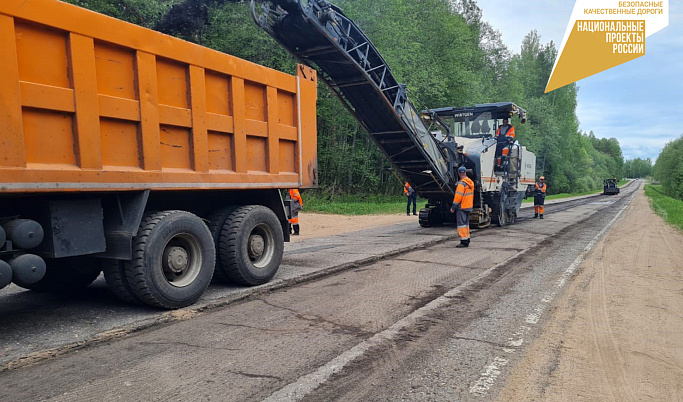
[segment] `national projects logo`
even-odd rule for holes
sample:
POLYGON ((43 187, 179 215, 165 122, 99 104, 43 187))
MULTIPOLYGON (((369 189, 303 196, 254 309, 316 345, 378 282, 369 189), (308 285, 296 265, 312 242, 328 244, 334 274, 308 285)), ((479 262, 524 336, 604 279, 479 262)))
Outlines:
POLYGON ((637 58, 646 55, 646 38, 668 26, 669 22, 669 0, 647 1, 588 0, 577 0, 565 33, 559 54, 545 90, 546 93, 637 58))

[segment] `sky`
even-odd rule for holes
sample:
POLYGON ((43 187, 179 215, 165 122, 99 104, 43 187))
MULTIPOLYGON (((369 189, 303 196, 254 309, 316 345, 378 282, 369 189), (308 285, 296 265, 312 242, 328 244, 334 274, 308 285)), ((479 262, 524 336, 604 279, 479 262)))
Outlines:
MULTIPOLYGON (((683 116, 683 1, 669 0, 670 14, 669 26, 646 39, 646 54, 642 57, 576 82, 579 88, 577 114, 580 124, 580 130, 587 132, 592 130, 598 138, 618 138, 625 159, 650 158, 654 161, 664 146, 670 141, 683 135, 683 124, 677 120, 683 116)), ((502 38, 512 52, 519 54, 523 37, 532 30, 537 29, 543 43, 553 41, 559 50, 575 2, 570 0, 525 0, 511 4, 506 0, 477 0, 483 12, 483 18, 502 34, 502 38)))

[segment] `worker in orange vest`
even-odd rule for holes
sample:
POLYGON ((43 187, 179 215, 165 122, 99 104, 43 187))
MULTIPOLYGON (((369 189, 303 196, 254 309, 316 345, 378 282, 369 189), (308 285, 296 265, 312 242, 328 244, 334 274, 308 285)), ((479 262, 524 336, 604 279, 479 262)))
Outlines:
POLYGON ((289 189, 287 194, 286 199, 291 200, 291 217, 292 218, 288 219, 289 223, 289 228, 290 234, 296 235, 300 235, 300 231, 299 220, 298 215, 299 211, 303 209, 303 201, 301 197, 300 193, 298 189, 289 189))
POLYGON ((413 215, 417 215, 416 213, 416 209, 417 195, 416 191, 412 188, 408 182, 406 182, 404 186, 404 193, 407 197, 407 214, 409 217, 410 213, 410 208, 412 202, 412 207, 413 215))
POLYGON ((500 166, 504 156, 508 156, 510 151, 510 146, 515 140, 516 135, 514 127, 510 125, 507 117, 503 117, 503 124, 497 128, 496 133, 494 138, 497 140, 496 153, 495 151, 496 161, 496 166, 500 166))
POLYGON ((465 166, 460 166, 458 169, 459 180, 457 184, 452 208, 450 209, 451 213, 456 213, 456 221, 457 229, 461 242, 456 247, 460 248, 469 246, 470 240, 469 224, 471 210, 472 212, 474 197, 474 184, 471 179, 467 177, 467 172, 465 166))
POLYGON ((534 209, 535 213, 534 218, 538 218, 540 213, 540 219, 545 219, 543 218, 544 210, 544 203, 546 192, 547 187, 544 181, 544 176, 540 176, 539 182, 535 183, 534 204, 534 209))

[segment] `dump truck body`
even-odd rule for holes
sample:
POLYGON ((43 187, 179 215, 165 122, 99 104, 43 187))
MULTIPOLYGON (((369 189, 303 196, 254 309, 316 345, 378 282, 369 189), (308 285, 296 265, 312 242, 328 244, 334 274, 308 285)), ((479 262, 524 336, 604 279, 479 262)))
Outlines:
POLYGON ((6 0, 0 3, 0 222, 3 227, 15 219, 30 219, 41 226, 45 240, 30 251, 17 246, 18 233, 7 238, 0 250, 1 261, 12 266, 15 277, 23 268, 15 259, 29 253, 48 259, 45 277, 37 280, 35 275, 20 283, 26 287, 45 287, 57 282, 57 269, 73 275, 76 257, 93 256, 88 262, 95 272, 103 260, 125 299, 126 277, 135 275, 135 253, 140 233, 177 219, 200 233, 170 238, 168 249, 162 247, 157 263, 163 272, 148 272, 150 282, 166 278, 157 284, 162 294, 152 296, 133 290, 131 299, 162 307, 179 307, 198 298, 164 294, 162 287, 192 288, 195 276, 206 283, 207 255, 218 252, 217 275, 230 280, 236 265, 249 261, 258 271, 268 265, 269 275, 235 274, 238 282, 257 284, 274 274, 272 265, 259 260, 264 249, 278 266, 283 242, 288 239, 286 216, 279 189, 317 187, 316 130, 316 71, 301 65, 294 76, 55 0, 6 0), (243 244, 222 244, 220 239, 223 228, 246 237, 243 244), (205 220, 213 238, 212 251, 204 253, 201 218, 205 220), (256 232, 238 227, 237 221, 254 217, 256 232), (233 250, 222 259, 221 248, 233 250), (156 218, 149 220, 150 211, 157 211, 156 218))
POLYGON ((0 5, 2 101, 0 153, 0 172, 4 192, 162 189, 311 187, 316 184, 315 73, 309 69, 298 76, 293 76, 54 0, 4 0, 0 5))

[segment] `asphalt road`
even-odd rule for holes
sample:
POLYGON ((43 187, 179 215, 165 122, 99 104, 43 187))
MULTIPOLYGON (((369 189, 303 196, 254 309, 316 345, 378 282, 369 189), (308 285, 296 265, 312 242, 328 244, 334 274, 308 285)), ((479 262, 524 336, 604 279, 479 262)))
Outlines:
POLYGON ((542 327, 545 314, 573 272, 578 257, 610 223, 630 198, 633 185, 615 197, 594 197, 546 207, 546 220, 534 220, 526 210, 517 225, 474 232, 470 249, 454 249, 453 228, 420 228, 415 224, 403 224, 288 245, 284 266, 274 283, 254 290, 213 286, 197 307, 170 313, 125 306, 112 299, 101 282, 81 295, 61 298, 11 290, 0 299, 2 370, 0 374, 0 400, 296 400, 468 400, 493 395, 506 372, 542 327))

